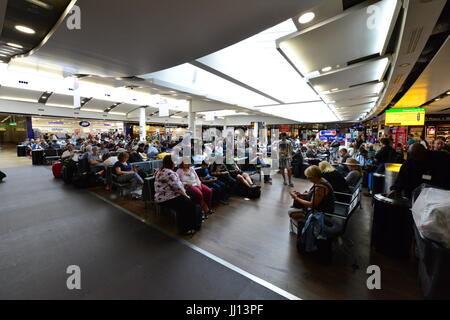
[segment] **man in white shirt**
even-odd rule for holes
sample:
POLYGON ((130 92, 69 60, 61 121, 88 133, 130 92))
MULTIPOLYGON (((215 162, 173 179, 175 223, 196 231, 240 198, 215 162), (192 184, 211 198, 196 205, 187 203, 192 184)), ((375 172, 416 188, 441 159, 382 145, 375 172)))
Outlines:
POLYGON ((112 156, 108 153, 106 154, 104 154, 102 158, 105 169, 109 167, 114 165, 118 160, 118 157, 116 156, 112 156))
POLYGON ((67 160, 71 160, 75 162, 78 162, 78 152, 74 150, 74 148, 72 144, 68 144, 70 145, 67 145, 67 150, 63 153, 61 157, 63 161, 67 160))

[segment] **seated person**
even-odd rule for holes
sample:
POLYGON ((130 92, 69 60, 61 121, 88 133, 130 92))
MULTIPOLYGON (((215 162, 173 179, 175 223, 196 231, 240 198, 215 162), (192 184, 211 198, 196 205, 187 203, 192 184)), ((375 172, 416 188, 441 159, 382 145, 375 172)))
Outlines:
POLYGON ((87 157, 88 160, 92 171, 95 173, 100 171, 104 169, 103 167, 102 160, 98 151, 98 147, 97 146, 93 146, 95 147, 92 147, 92 151, 88 152, 87 157))
POLYGON ((185 235, 193 235, 199 228, 196 222, 196 209, 195 204, 187 193, 183 186, 183 184, 180 180, 178 175, 173 171, 175 167, 170 155, 167 155, 163 160, 162 166, 155 174, 155 202, 162 206, 175 210, 177 214, 177 219, 181 233, 185 235))
POLYGON ((219 202, 219 203, 227 205, 229 196, 226 190, 226 187, 224 183, 216 178, 210 175, 209 168, 208 164, 203 160, 200 171, 198 169, 198 175, 201 182, 213 190, 213 198, 215 203, 219 202))
POLYGON ((72 144, 68 144, 65 151, 64 152, 61 157, 62 159, 63 164, 67 166, 71 164, 76 164, 74 163, 78 162, 78 158, 80 151, 74 149, 74 147, 72 144))
MULTIPOLYGON (((258 155, 256 158, 256 165, 259 166, 260 166, 264 176, 264 183, 268 184, 272 184, 272 179, 270 176, 270 171, 271 165, 266 163, 262 157, 258 155)), ((293 160, 295 161, 296 158, 294 154, 293 160)), ((298 151, 297 156, 299 153, 301 158, 301 153, 299 152, 298 151)))
POLYGON ((147 156, 149 158, 156 159, 157 155, 158 157, 159 152, 157 148, 153 145, 150 145, 148 149, 147 156))
POLYGON ((368 167, 371 163, 370 159, 369 158, 369 154, 367 150, 365 148, 361 147, 360 147, 359 151, 355 156, 355 158, 361 166, 363 168, 364 168, 368 167))
POLYGON ((114 164, 113 168, 113 172, 117 175, 117 182, 122 183, 130 183, 130 187, 132 198, 136 200, 140 198, 140 192, 138 186, 143 186, 144 182, 134 169, 128 162, 129 156, 127 152, 123 152, 118 154, 118 161, 114 164))
POLYGON ((226 165, 229 173, 235 179, 242 182, 244 185, 250 188, 259 187, 254 184, 250 176, 246 173, 244 173, 236 163, 232 163, 234 164, 228 164, 226 165))
POLYGON ((190 191, 196 196, 192 199, 199 204, 202 209, 204 214, 212 214, 213 210, 211 209, 212 205, 212 191, 209 187, 204 184, 202 184, 196 172, 193 167, 186 163, 181 163, 178 170, 176 172, 185 189, 190 191))
POLYGON ((140 143, 138 146, 136 151, 139 155, 142 160, 142 161, 146 161, 147 159, 147 153, 145 149, 146 148, 146 144, 144 143, 140 143))
POLYGON ((118 157, 116 156, 111 156, 111 154, 109 153, 107 153, 102 156, 102 158, 103 164, 105 168, 105 169, 111 166, 115 166, 113 165, 118 161, 118 157))
POLYGON ((218 178, 218 180, 223 182, 226 186, 229 192, 236 184, 236 179, 233 178, 229 172, 227 166, 224 164, 218 164, 214 162, 211 167, 211 175, 212 175, 218 178))
POLYGON ((346 181, 342 174, 337 171, 331 164, 326 161, 323 161, 319 163, 319 167, 322 173, 322 177, 331 184, 332 187, 335 192, 341 192, 345 193, 350 191, 346 181))
POLYGON ((316 158, 317 156, 317 155, 314 151, 314 149, 312 145, 308 145, 307 148, 306 154, 306 158, 316 158))
POLYGON ((142 162, 144 161, 141 156, 137 151, 130 151, 129 158, 130 163, 142 162))
POLYGON ((322 172, 318 166, 310 166, 305 171, 305 175, 309 181, 313 183, 313 185, 307 193, 301 193, 294 191, 290 193, 296 207, 289 209, 288 213, 291 218, 296 221, 306 221, 306 216, 313 208, 316 213, 334 213, 335 199, 334 192, 331 184, 322 177, 322 172))
POLYGON ((355 187, 362 177, 362 171, 361 166, 357 160, 352 158, 348 158, 345 164, 350 172, 346 175, 345 179, 349 187, 355 187))
POLYGON ((343 164, 350 158, 350 156, 346 148, 342 148, 339 152, 339 158, 338 163, 343 164))

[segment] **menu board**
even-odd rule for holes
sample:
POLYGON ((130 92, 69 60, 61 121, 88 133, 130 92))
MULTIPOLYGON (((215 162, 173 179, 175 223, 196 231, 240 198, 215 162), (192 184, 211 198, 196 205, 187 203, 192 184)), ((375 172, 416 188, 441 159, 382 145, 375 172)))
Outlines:
POLYGON ((424 125, 425 121, 425 108, 414 108, 412 109, 392 109, 386 111, 386 115, 385 126, 419 126, 424 125))

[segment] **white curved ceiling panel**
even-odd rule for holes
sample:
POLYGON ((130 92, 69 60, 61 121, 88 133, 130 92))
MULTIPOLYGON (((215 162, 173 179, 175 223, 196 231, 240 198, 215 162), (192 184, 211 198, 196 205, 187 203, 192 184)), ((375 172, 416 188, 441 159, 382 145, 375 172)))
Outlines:
POLYGON ((339 120, 333 113, 327 105, 321 101, 320 102, 316 102, 296 104, 290 104, 278 105, 263 107, 258 107, 257 110, 268 114, 283 118, 285 118, 303 123, 321 123, 338 121, 339 120))
POLYGON ((378 83, 368 84, 363 85, 330 93, 322 95, 325 101, 328 102, 333 101, 337 102, 345 100, 354 99, 367 98, 377 96, 379 95, 384 86, 383 82, 378 83))
POLYGON ((355 85, 375 81, 379 82, 385 73, 389 64, 389 57, 384 57, 356 64, 316 77, 308 79, 310 82, 318 92, 324 92, 334 90, 340 90, 348 88, 355 85))
POLYGON ((248 85, 277 99, 285 103, 308 101, 317 100, 317 95, 306 82, 279 53, 276 47, 276 40, 281 37, 296 31, 297 29, 291 18, 282 23, 236 44, 202 58, 198 59, 198 61, 222 73, 248 85))
POLYGON ((251 107, 257 105, 269 105, 277 102, 267 98, 243 87, 190 64, 184 64, 175 67, 151 74, 141 76, 142 78, 152 80, 157 84, 163 84, 176 87, 186 91, 190 93, 231 104, 236 104, 245 107, 251 107))
POLYGON ((365 57, 384 53, 385 47, 394 23, 400 9, 400 1, 394 0, 382 0, 375 3, 375 7, 367 7, 347 10, 342 14, 310 28, 280 39, 278 45, 280 49, 298 69, 304 75, 319 71, 326 67, 339 68, 346 66, 350 62, 365 57))

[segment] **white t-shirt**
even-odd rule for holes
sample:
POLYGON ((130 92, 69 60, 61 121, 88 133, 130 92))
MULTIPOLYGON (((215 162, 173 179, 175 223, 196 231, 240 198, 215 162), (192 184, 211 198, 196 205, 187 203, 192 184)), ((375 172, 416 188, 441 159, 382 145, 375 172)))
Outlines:
POLYGON ((71 159, 76 162, 78 162, 78 154, 73 152, 71 152, 67 150, 61 155, 62 159, 73 157, 71 159))
POLYGON ((112 166, 118 161, 118 157, 117 156, 114 156, 110 157, 102 163, 105 165, 105 169, 106 168, 110 166, 112 166))

